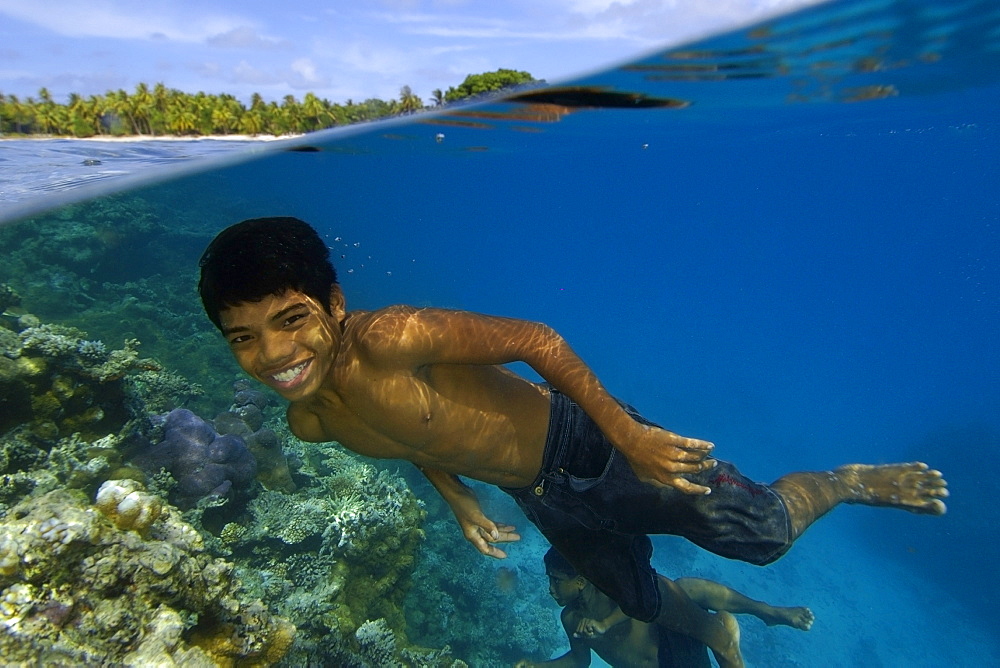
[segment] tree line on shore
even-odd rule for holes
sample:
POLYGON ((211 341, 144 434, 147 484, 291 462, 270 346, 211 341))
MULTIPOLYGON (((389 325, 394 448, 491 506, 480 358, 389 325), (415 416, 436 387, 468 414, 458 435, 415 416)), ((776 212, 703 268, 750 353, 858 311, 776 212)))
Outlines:
POLYGON ((336 126, 420 111, 536 81, 528 72, 500 69, 494 72, 471 74, 457 87, 450 87, 446 92, 436 89, 428 107, 407 85, 401 88, 398 99, 387 100, 372 98, 359 102, 332 103, 309 92, 300 101, 288 94, 280 102, 266 101, 257 93, 252 94, 249 107, 230 94, 185 93, 158 83, 151 87, 145 83, 139 83, 131 93, 123 89, 86 97, 72 92, 64 105, 56 102, 46 88, 40 89, 37 96, 23 99, 0 92, 0 136, 48 136, 85 137, 142 135, 153 136, 198 136, 235 134, 258 135, 281 135, 305 133, 336 126))

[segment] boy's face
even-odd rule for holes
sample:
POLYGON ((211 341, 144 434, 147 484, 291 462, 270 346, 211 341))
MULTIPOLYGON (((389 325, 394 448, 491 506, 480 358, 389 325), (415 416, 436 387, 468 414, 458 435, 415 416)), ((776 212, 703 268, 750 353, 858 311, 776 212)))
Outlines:
POLYGON ((555 600, 560 607, 564 607, 574 602, 579 596, 583 588, 583 579, 578 576, 574 576, 549 570, 547 573, 549 581, 549 593, 555 600))
POLYGON ((331 315, 326 313, 318 301, 298 291, 289 290, 277 295, 270 295, 257 302, 244 302, 220 312, 222 331, 237 361, 243 370, 290 401, 299 401, 313 395, 327 378, 341 340, 341 323, 345 315, 343 295, 335 285, 331 298, 331 315))

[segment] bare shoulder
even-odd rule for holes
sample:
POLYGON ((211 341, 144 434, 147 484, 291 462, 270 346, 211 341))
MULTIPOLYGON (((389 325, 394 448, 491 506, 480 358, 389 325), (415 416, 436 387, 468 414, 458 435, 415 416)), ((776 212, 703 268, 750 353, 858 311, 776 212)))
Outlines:
POLYGON ((345 335, 353 341, 360 344, 368 344, 391 341, 399 337, 418 315, 420 310, 415 307, 407 305, 393 305, 370 311, 353 311, 349 313, 345 325, 345 335))
POLYGON ((308 442, 323 442, 327 440, 323 431, 321 422, 317 414, 302 403, 293 403, 288 406, 286 413, 286 419, 290 430, 298 439, 308 442))
POLYGON ((424 350, 443 334, 443 314, 460 313, 436 308, 422 308, 409 305, 392 305, 374 311, 352 312, 346 323, 345 336, 373 362, 405 363, 409 353, 424 350))

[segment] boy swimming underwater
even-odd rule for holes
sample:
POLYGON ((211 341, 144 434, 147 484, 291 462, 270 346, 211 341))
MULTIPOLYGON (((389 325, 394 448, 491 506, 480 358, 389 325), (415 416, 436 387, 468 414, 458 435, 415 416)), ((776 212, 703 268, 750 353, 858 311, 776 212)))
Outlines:
MULTIPOLYGON (((513 528, 486 518, 473 492, 458 478, 459 474, 501 487, 579 573, 614 600, 628 616, 680 630, 699 609, 679 588, 668 588, 665 601, 649 560, 652 549, 647 533, 678 534, 717 554, 761 565, 777 560, 813 522, 841 502, 893 507, 926 514, 944 514, 947 489, 941 474, 920 463, 843 466, 833 471, 792 473, 767 486, 746 478, 731 464, 708 457, 714 445, 664 430, 613 397, 561 336, 544 324, 462 311, 396 305, 372 311, 348 311, 324 242, 310 225, 292 217, 245 220, 219 233, 202 256, 199 289, 207 315, 222 332, 242 369, 290 401, 287 417, 291 432, 304 441, 335 441, 365 456, 405 459, 417 465, 451 507, 466 538, 484 555, 505 557, 496 544, 519 539, 513 528), (501 365, 518 361, 528 363, 546 382, 540 385, 517 375, 501 365)), ((742 666, 738 643, 720 624, 697 638, 711 648, 721 666, 742 666)))
MULTIPOLYGON (((570 646, 569 651, 557 658, 542 662, 533 662, 526 659, 516 663, 514 668, 535 668, 540 666, 563 667, 582 667, 591 665, 591 649, 611 666, 674 668, 710 668, 705 645, 693 640, 694 633, 679 634, 675 631, 627 617, 614 602, 581 576, 554 548, 550 548, 544 559, 550 594, 563 609, 560 618, 570 646)), ((769 626, 782 625, 809 631, 814 621, 814 615, 808 607, 778 607, 752 599, 739 592, 717 582, 699 578, 682 578, 672 581, 660 575, 660 586, 668 588, 678 587, 702 609, 717 611, 718 619, 732 636, 740 632, 734 614, 749 614, 757 617, 769 626)), ((714 617, 706 612, 701 618, 689 619, 690 629, 714 617)))

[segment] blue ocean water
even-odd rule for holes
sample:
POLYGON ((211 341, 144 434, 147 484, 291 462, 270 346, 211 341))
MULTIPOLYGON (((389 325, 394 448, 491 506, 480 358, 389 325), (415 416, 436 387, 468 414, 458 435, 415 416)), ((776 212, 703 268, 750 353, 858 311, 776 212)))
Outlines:
MULTIPOLYGON (((655 563, 665 575, 714 577, 761 599, 813 607, 818 621, 809 633, 746 624, 743 644, 750 666, 926 666, 1000 663, 1000 623, 992 597, 1000 588, 1000 485, 991 470, 1000 464, 1000 84, 1000 18, 993 2, 839 2, 760 27, 647 57, 580 81, 562 97, 493 103, 256 147, 252 156, 132 189, 146 200, 171 203, 178 219, 215 231, 242 218, 270 215, 300 216, 327 234, 351 308, 374 308, 393 303, 431 304, 547 321, 566 337, 613 392, 673 431, 713 440, 718 455, 765 482, 792 470, 821 470, 852 461, 924 460, 945 473, 953 492, 945 518, 929 518, 866 508, 840 508, 809 531, 786 558, 765 570, 734 564, 666 538, 658 539, 655 563), (683 101, 685 105, 627 108, 596 90, 683 101)), ((512 561, 525 564, 541 555, 511 547, 512 561)), ((484 490, 499 512, 517 512, 484 490)), ((200 156, 212 150, 194 143, 184 149, 200 156)))

